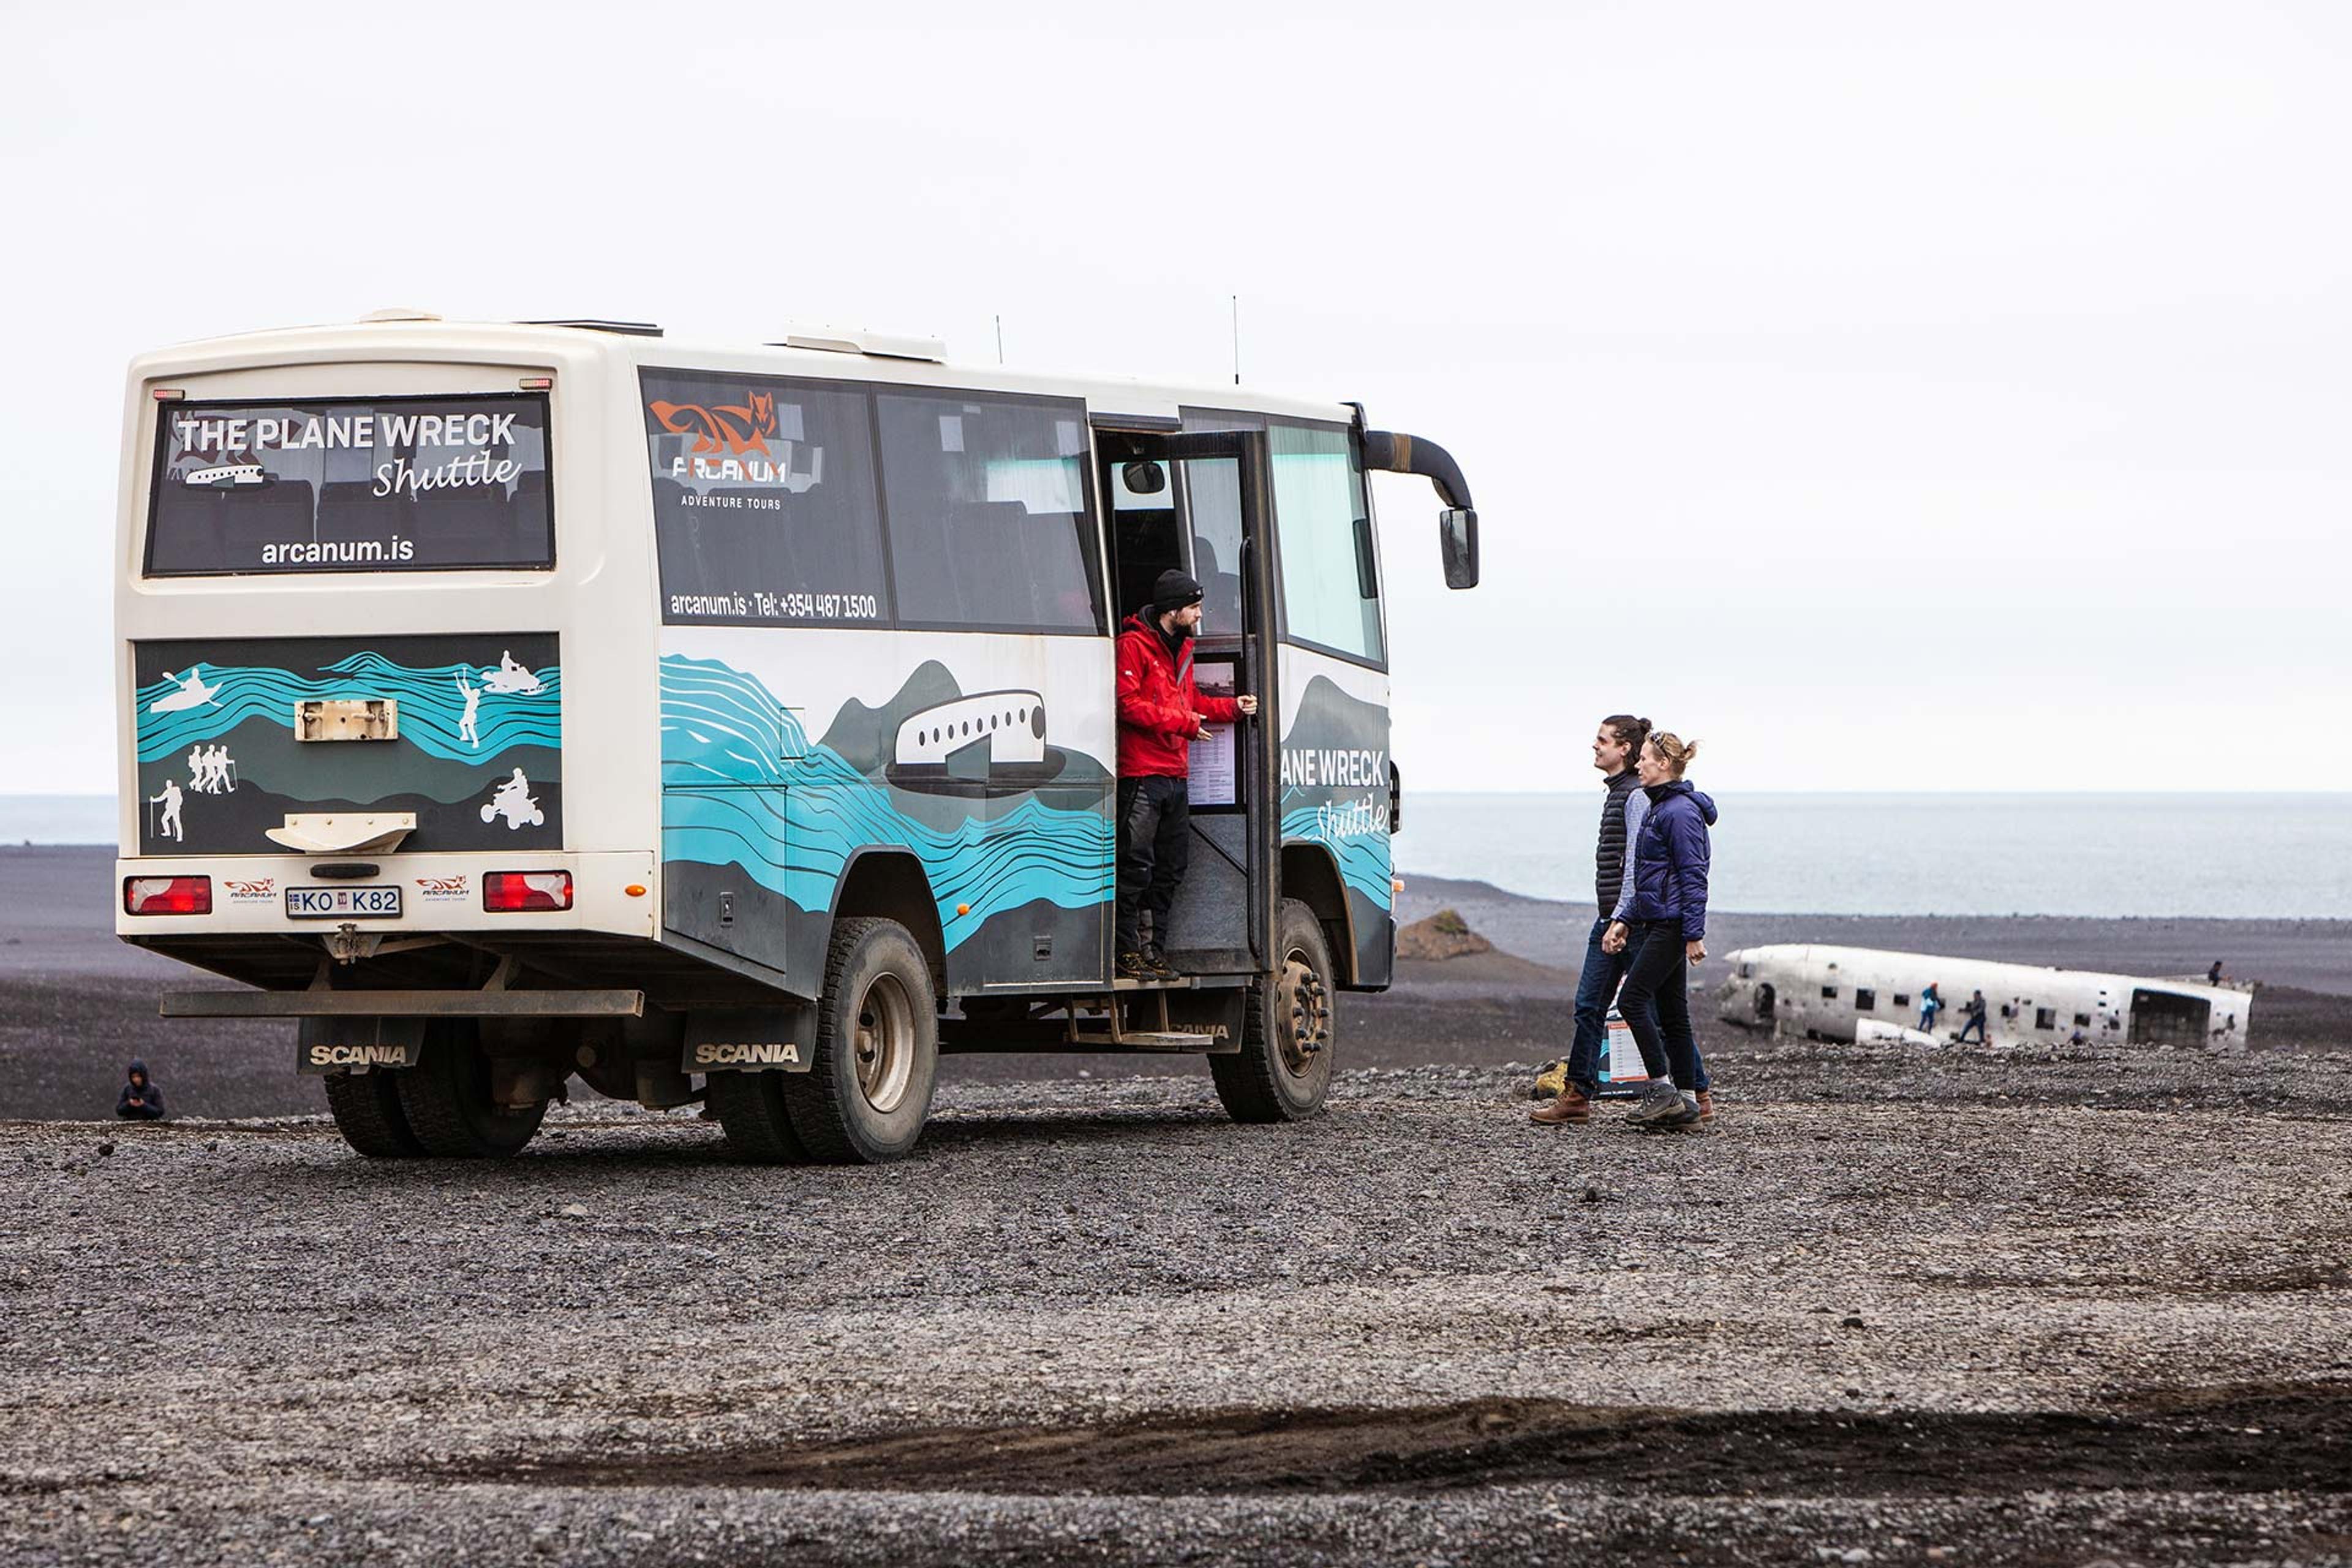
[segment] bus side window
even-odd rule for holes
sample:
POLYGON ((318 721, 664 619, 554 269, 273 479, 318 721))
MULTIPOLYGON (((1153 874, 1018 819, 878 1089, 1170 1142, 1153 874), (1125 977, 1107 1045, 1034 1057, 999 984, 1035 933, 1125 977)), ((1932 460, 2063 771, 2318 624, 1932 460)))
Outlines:
MULTIPOLYGON (((1171 567, 1186 568, 1177 531, 1177 464, 1156 461, 1138 464, 1110 465, 1112 550, 1115 571, 1113 616, 1115 625, 1147 605, 1159 574, 1171 567), (1159 477, 1157 490, 1137 490, 1130 482, 1130 468, 1141 478, 1159 477)), ((1223 632, 1235 628, 1215 621, 1213 598, 1209 624, 1223 632)))
POLYGON ((1203 586, 1203 625, 1212 635, 1236 635, 1244 630, 1240 569, 1243 530, 1237 466, 1231 458, 1191 462, 1187 467, 1193 563, 1192 574, 1203 586))
POLYGON ((1360 549, 1360 521, 1370 518, 1363 479, 1356 465, 1350 437, 1344 428, 1298 425, 1278 420, 1269 424, 1269 442, 1286 627, 1287 637, 1379 666, 1385 663, 1378 586, 1360 549))
POLYGON ((944 397, 877 394, 883 466, 884 510, 901 624, 964 629, 1088 632, 1102 631, 1096 536, 1088 497, 1083 402, 970 394, 944 397))

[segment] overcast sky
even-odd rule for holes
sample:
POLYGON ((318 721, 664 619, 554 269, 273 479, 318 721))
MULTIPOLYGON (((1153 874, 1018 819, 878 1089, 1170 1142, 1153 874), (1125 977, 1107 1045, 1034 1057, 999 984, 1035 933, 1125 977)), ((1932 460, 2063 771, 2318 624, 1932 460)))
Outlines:
POLYGON ((1368 404, 1375 422, 1440 440, 1464 462, 1482 514, 1486 585, 1444 590, 1426 485, 1381 480, 1400 761, 1411 788, 1582 788, 1592 719, 1628 707, 1705 742, 1711 789, 2349 788, 2352 329, 2352 6, 2245 4, 1559 4, 1543 7, 753 5, 500 6, 451 5, 0 8, 0 140, 10 373, 0 378, 0 792, 109 792, 113 786, 110 568, 122 370, 132 353, 177 341, 415 303, 452 317, 618 316, 752 342, 803 320, 944 335, 955 358, 992 361, 998 313, 1011 363, 1223 382, 1231 373, 1226 297, 1242 296, 1242 373, 1252 384, 1368 404))

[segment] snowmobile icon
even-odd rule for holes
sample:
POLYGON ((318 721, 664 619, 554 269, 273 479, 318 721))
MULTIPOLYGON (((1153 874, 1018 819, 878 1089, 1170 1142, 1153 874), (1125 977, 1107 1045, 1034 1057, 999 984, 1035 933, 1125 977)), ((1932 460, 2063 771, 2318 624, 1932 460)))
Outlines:
POLYGON ((485 825, 502 816, 510 831, 523 827, 543 826, 546 818, 538 800, 530 794, 530 784, 521 768, 515 768, 509 778, 498 786, 493 798, 480 807, 480 818, 485 825))

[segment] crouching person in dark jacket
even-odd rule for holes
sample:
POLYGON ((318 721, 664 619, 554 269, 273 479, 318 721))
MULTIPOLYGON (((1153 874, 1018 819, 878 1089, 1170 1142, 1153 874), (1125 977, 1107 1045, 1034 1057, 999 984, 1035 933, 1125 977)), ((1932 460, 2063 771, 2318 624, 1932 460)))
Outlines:
POLYGON ((1639 1046, 1654 1085, 1627 1118, 1629 1124, 1645 1131, 1670 1131, 1698 1126, 1702 1120, 1696 1044, 1688 1006, 1688 966, 1704 959, 1711 827, 1718 816, 1713 801, 1683 779, 1685 770, 1698 746, 1660 731, 1647 738, 1636 767, 1650 805, 1633 849, 1635 892, 1603 941, 1629 956, 1618 1005, 1639 1046))
POLYGON ((129 1120, 163 1120, 166 1115, 160 1088, 154 1084, 143 1061, 134 1060, 129 1065, 126 1083, 119 1093, 116 1112, 118 1118, 129 1120))

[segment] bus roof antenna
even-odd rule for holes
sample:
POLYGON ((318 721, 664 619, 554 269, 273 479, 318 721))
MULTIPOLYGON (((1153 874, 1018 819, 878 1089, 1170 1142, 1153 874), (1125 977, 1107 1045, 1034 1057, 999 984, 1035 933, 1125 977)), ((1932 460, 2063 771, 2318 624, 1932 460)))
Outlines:
POLYGON ((1004 361, 1003 335, 1002 326, 1002 316, 1000 312, 994 318, 996 342, 1000 366, 1003 366, 1004 361))
POLYGON ((1239 351, 1238 297, 1236 293, 1230 296, 1232 318, 1232 346, 1234 384, 1237 386, 1241 384, 1241 378, 1239 351))

